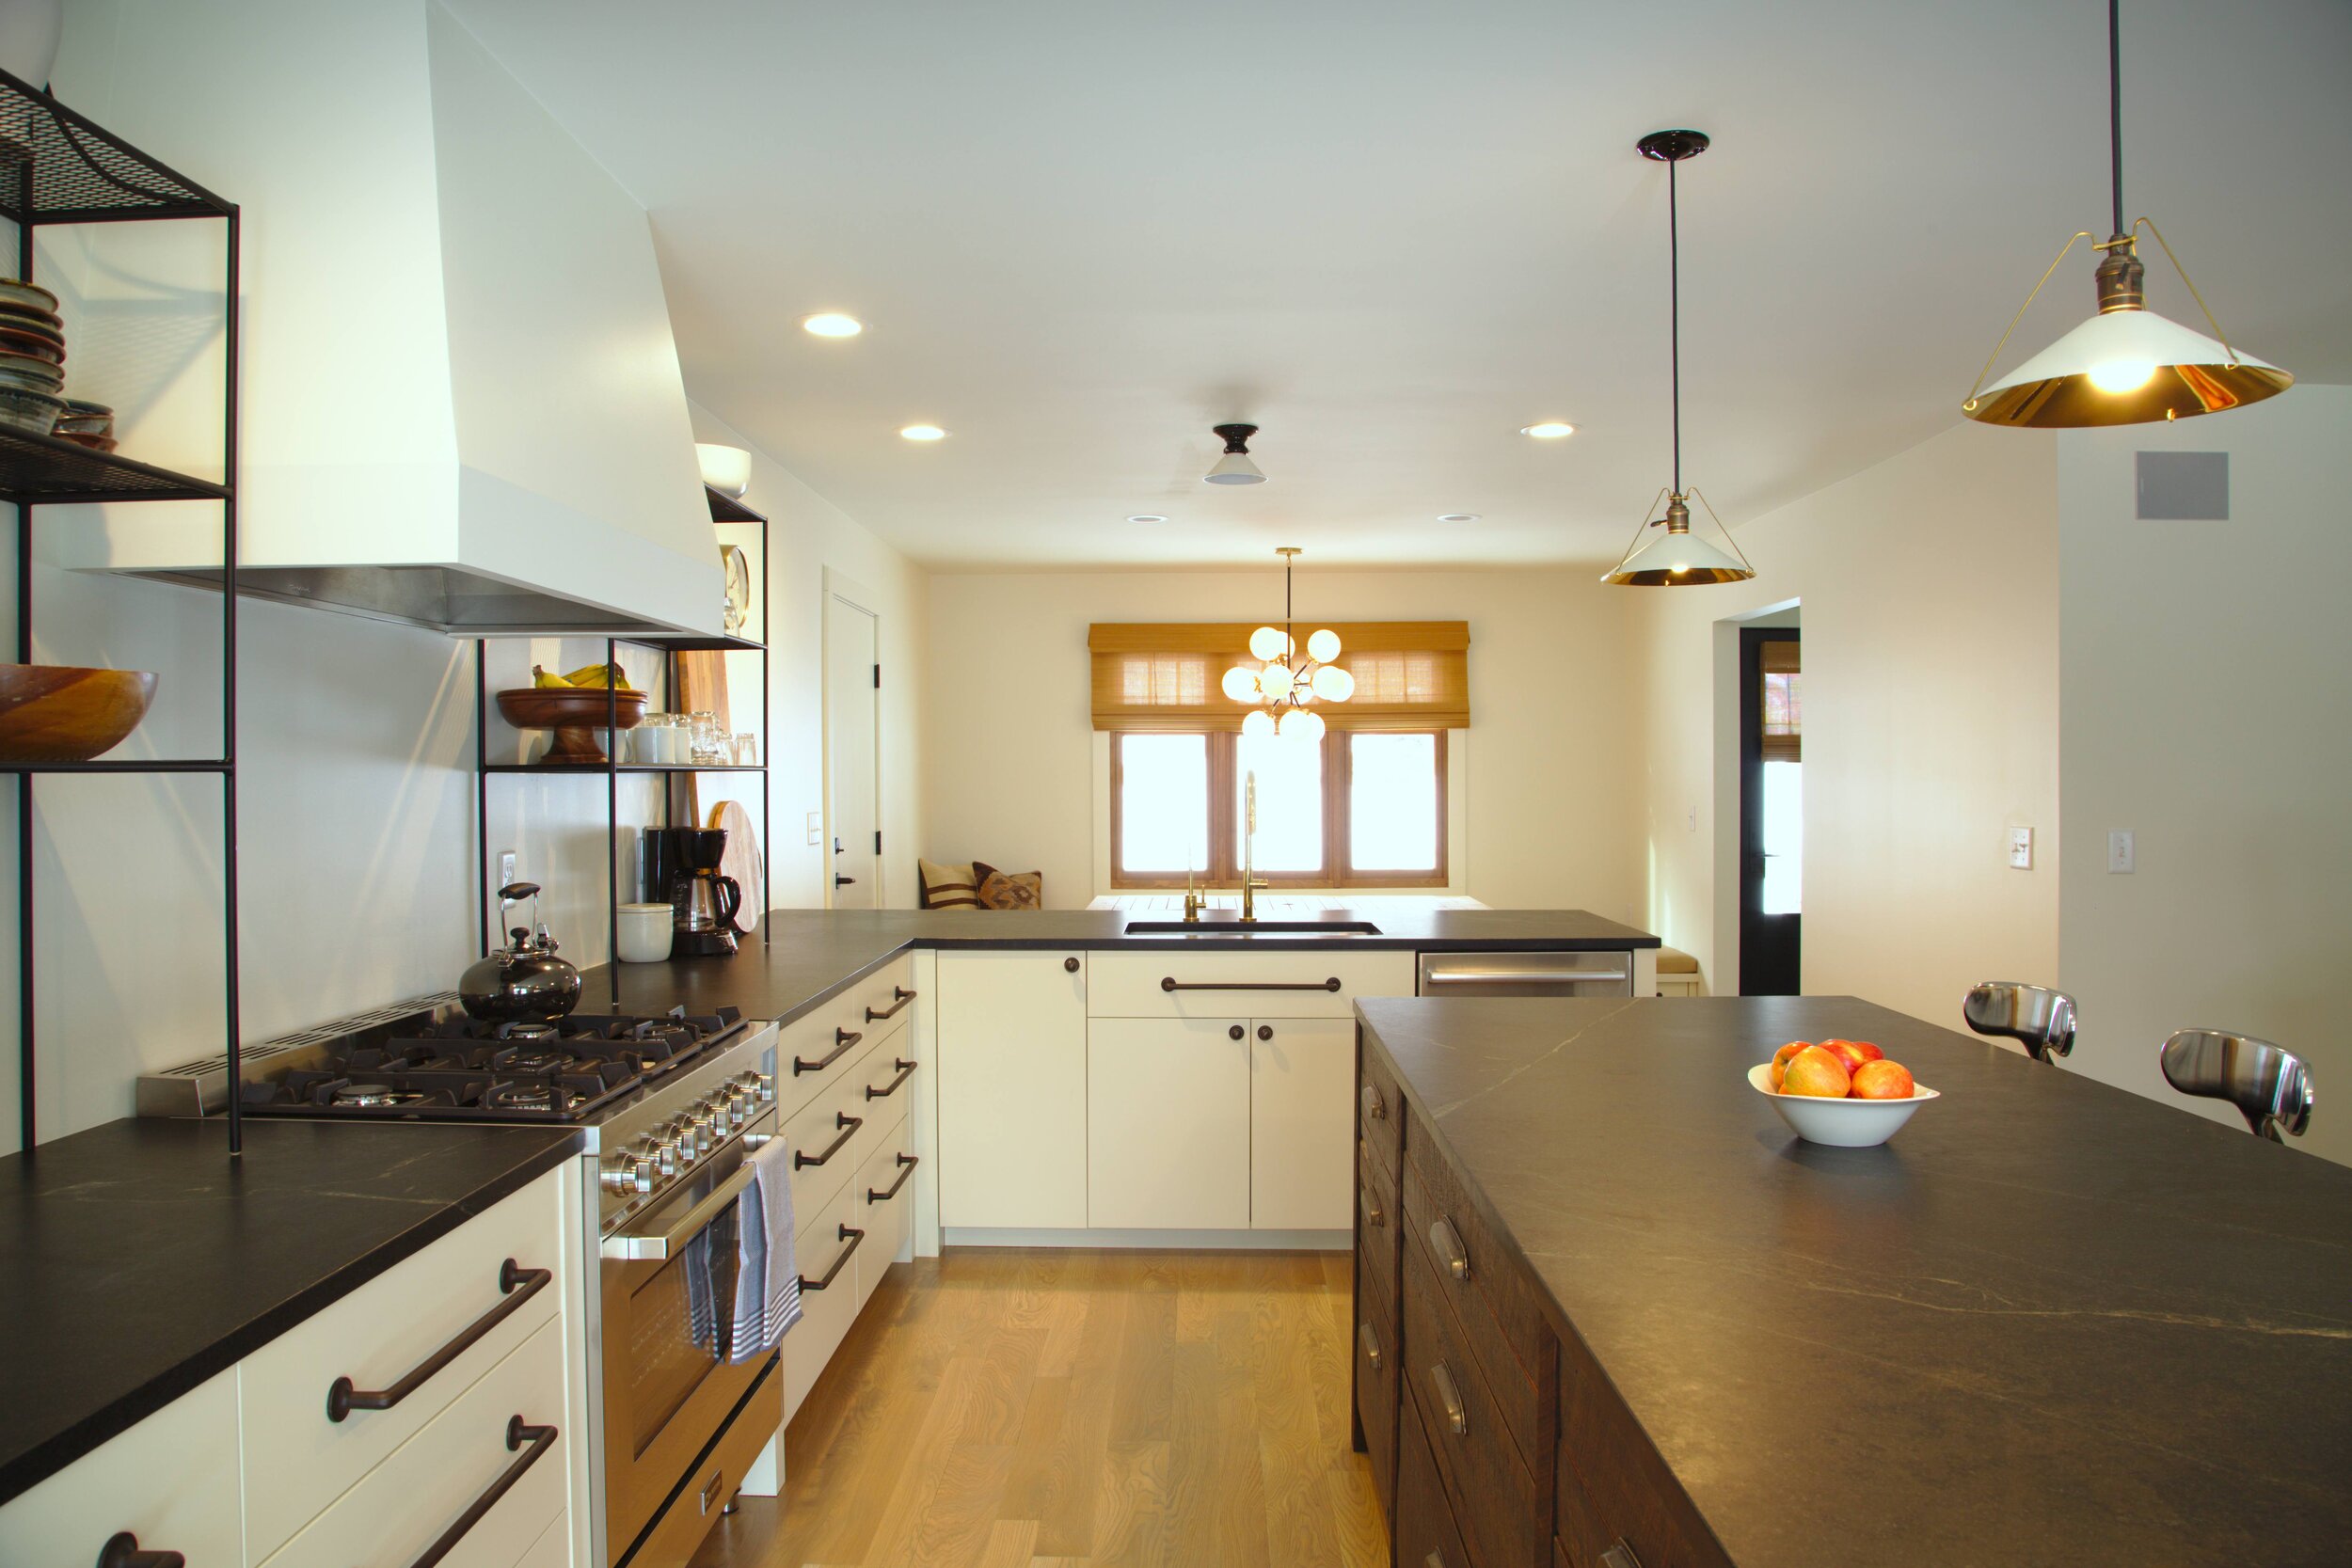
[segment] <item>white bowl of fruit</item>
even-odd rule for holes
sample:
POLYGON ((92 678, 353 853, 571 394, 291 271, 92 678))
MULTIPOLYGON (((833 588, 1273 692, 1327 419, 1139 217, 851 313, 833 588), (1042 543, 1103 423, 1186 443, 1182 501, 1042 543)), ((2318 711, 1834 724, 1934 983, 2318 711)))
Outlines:
POLYGON ((1937 1091, 1916 1084, 1909 1071, 1870 1042, 1831 1038, 1820 1042, 1793 1041, 1781 1047, 1771 1061, 1751 1068, 1747 1076, 1754 1089, 1767 1097, 1788 1126, 1804 1141, 1845 1148, 1875 1147, 1888 1141, 1926 1101, 1939 1098, 1937 1091))

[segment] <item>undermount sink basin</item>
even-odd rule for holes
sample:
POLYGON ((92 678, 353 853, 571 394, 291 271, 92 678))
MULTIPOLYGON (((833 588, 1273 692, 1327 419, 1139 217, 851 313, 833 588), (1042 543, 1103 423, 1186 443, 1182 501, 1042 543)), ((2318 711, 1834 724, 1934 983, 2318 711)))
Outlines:
POLYGON ((1129 936, 1325 936, 1331 937, 1372 936, 1382 934, 1376 925, 1359 921, 1280 921, 1262 920, 1245 924, 1233 918, 1205 918, 1197 922, 1170 921, 1131 921, 1124 928, 1129 936))

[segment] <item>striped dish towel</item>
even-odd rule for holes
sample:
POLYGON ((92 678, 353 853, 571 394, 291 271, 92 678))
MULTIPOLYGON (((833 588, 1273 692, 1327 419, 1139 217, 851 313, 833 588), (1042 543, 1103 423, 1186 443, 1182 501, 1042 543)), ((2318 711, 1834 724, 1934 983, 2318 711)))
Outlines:
POLYGON ((755 1175, 739 1200, 739 1268, 733 1294, 733 1319, 728 1359, 735 1364, 752 1360, 771 1351, 802 1316, 790 1184, 790 1163, 785 1139, 780 1134, 748 1156, 755 1175))

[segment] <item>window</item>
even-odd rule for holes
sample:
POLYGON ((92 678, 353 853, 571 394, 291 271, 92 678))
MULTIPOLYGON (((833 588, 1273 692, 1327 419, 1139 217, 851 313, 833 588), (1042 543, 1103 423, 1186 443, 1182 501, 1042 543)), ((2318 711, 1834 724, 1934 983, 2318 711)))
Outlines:
POLYGON ((1111 734, 1111 884, 1119 889, 1183 887, 1190 871, 1207 887, 1237 888, 1248 832, 1253 776, 1256 816, 1251 869, 1269 883, 1288 887, 1443 887, 1448 883, 1445 732, 1332 731, 1316 744, 1244 738, 1229 732, 1180 733, 1116 731, 1111 734))

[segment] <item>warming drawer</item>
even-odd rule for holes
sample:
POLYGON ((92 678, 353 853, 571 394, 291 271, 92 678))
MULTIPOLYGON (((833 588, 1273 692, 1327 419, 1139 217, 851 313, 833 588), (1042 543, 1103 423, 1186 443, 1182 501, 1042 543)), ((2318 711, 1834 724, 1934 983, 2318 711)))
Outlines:
POLYGON ((1634 955, 1629 951, 1578 951, 1574 952, 1464 952, 1422 953, 1419 958, 1417 994, 1422 996, 1509 997, 1574 997, 1631 996, 1634 955))

